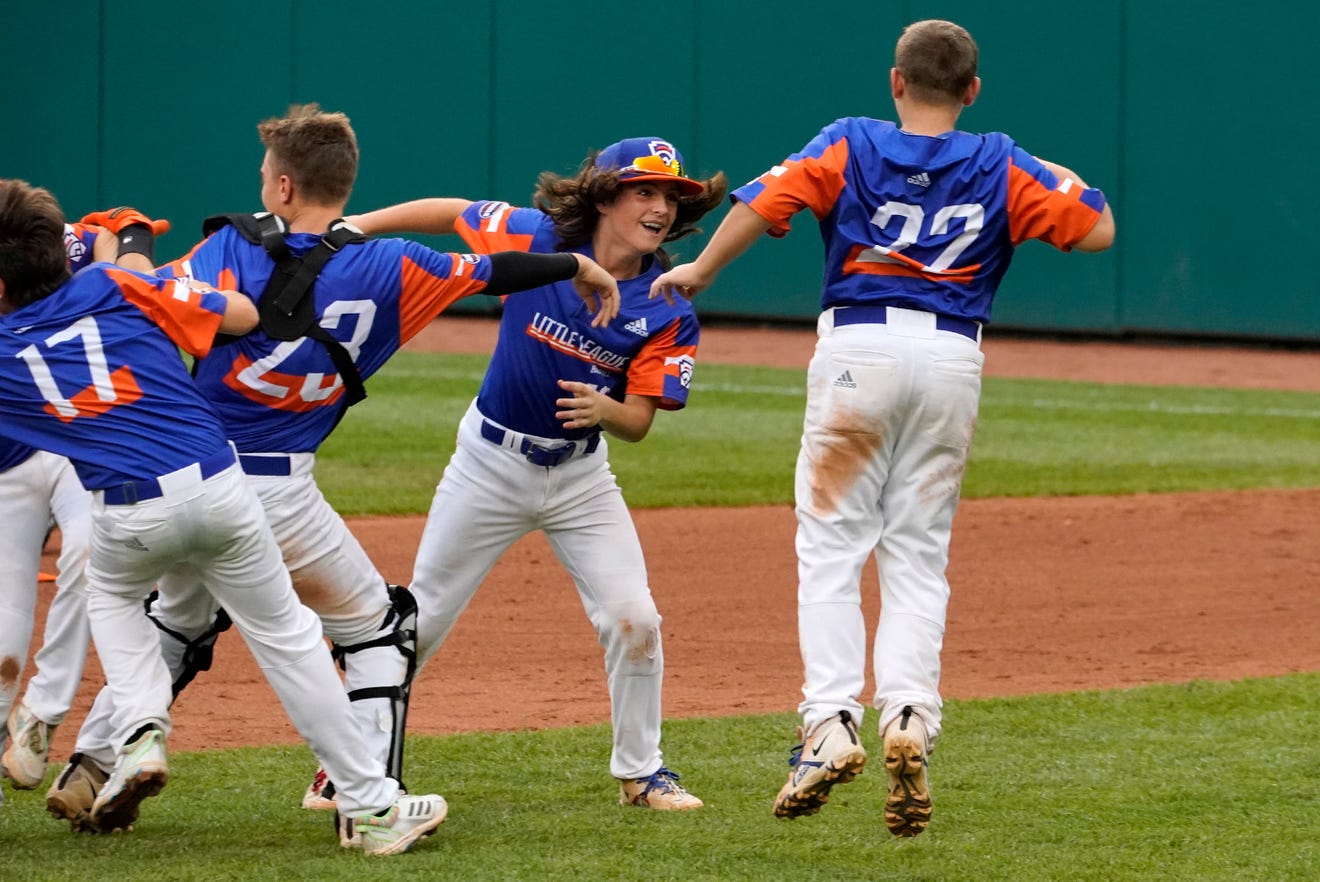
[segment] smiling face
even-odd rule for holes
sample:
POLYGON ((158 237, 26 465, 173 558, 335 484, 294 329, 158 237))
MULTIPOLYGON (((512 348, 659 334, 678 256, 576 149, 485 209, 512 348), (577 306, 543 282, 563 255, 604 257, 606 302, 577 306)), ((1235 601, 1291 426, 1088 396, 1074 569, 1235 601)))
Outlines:
POLYGON ((642 258, 653 253, 660 248, 677 218, 680 188, 676 183, 648 181, 622 184, 613 201, 596 205, 600 216, 592 243, 597 255, 635 258, 639 272, 642 258))

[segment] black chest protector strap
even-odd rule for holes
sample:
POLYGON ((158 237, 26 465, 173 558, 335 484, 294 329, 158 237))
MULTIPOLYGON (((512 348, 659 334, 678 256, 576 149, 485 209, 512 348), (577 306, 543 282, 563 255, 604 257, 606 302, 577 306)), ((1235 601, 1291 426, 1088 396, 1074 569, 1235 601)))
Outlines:
POLYGON ((319 324, 310 290, 327 261, 345 246, 367 241, 367 237, 355 228, 337 219, 318 244, 299 259, 288 249, 283 220, 267 211, 255 214, 228 214, 209 217, 203 222, 203 235, 208 236, 224 226, 232 224, 247 241, 262 245, 276 264, 258 302, 261 330, 274 339, 290 342, 304 336, 317 340, 325 346, 345 387, 345 408, 360 402, 367 394, 359 372, 347 350, 319 324))

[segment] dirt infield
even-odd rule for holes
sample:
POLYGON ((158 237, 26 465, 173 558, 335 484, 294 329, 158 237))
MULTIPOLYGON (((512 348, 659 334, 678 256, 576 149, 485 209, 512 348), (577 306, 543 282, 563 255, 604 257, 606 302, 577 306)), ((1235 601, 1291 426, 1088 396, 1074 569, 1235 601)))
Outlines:
MULTIPOLYGON (((965 501, 957 513, 950 570, 953 593, 945 645, 944 694, 955 699, 1279 674, 1320 669, 1320 591, 1320 494, 1319 490, 965 501)), ((671 551, 649 555, 650 581, 665 623, 667 716, 712 716, 792 710, 800 697, 801 674, 795 626, 796 575, 791 507, 722 510, 674 509, 635 512, 644 547, 671 551)), ((409 731, 428 734, 563 726, 609 720, 600 652, 571 582, 538 534, 517 544, 497 566, 452 636, 416 684, 409 731)), ((986 375, 1320 391, 1320 352, 990 339, 986 341, 986 375)), ((299 740, 236 634, 222 636, 214 670, 201 676, 175 705, 174 751, 299 740)), ((795 329, 714 329, 703 332, 702 361, 806 367, 815 335, 795 329)), ((364 518, 349 522, 388 579, 406 584, 422 524, 421 518, 364 518)), ((488 352, 494 340, 494 323, 473 319, 441 319, 410 345, 411 349, 488 352)), ((72 718, 81 719, 100 673, 93 660, 72 718)), ((72 725, 56 734, 54 753, 62 759, 72 747, 72 725)), ((868 618, 873 622, 879 591, 867 595, 868 618)), ((42 586, 42 615, 51 588, 42 586)))

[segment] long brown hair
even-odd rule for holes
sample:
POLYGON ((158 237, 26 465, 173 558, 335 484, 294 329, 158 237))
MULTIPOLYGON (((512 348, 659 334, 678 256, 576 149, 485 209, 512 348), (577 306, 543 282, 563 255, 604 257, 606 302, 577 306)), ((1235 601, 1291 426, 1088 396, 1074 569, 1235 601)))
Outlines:
MULTIPOLYGON (((618 170, 601 170, 593 164, 598 151, 586 157, 575 176, 564 177, 545 170, 540 174, 533 197, 534 206, 543 211, 552 219, 559 242, 557 248, 562 251, 575 249, 590 242, 599 220, 598 204, 612 202, 626 183, 620 183, 618 170)), ((727 180, 723 172, 719 172, 702 182, 704 190, 698 195, 680 196, 675 222, 663 241, 671 243, 701 230, 695 225, 709 212, 722 202, 727 192, 727 180)), ((662 248, 656 252, 664 267, 669 265, 668 257, 662 248)))

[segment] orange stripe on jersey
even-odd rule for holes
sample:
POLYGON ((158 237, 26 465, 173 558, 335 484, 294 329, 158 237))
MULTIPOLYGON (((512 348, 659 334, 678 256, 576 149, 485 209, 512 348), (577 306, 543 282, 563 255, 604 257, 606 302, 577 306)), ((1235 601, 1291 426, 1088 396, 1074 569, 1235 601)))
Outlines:
POLYGON ((568 345, 553 335, 529 326, 525 332, 528 336, 553 348, 562 353, 570 356, 588 364, 592 364, 611 374, 618 374, 617 366, 594 358, 591 354, 573 346, 568 345))
POLYGON ((401 290, 399 303, 400 343, 410 340, 450 305, 460 298, 481 292, 487 285, 473 275, 474 266, 457 254, 449 254, 451 261, 450 275, 444 277, 436 276, 405 256, 402 261, 401 290))
POLYGON ((269 370, 259 372, 260 389, 252 383, 244 382, 243 376, 256 363, 245 354, 235 359, 234 364, 224 378, 225 385, 252 401, 256 401, 273 409, 295 412, 305 412, 336 403, 345 391, 339 374, 320 375, 316 384, 312 385, 312 377, 269 370))
POLYGON ((883 276, 895 276, 926 279, 961 284, 966 284, 972 281, 976 272, 980 270, 981 264, 943 270, 934 270, 907 256, 897 252, 881 251, 874 247, 855 245, 843 265, 844 273, 859 273, 883 276))
POLYGON ((674 321, 661 333, 652 337, 631 362, 628 370, 627 393, 632 394, 661 398, 660 408, 673 410, 677 406, 664 397, 665 381, 667 376, 680 378, 686 364, 689 370, 695 358, 696 346, 676 346, 675 342, 680 322, 674 321))
POLYGON ((504 210, 498 211, 489 218, 482 219, 480 226, 475 228, 468 223, 465 217, 461 216, 455 221, 455 231, 471 247, 478 252, 488 254, 497 251, 511 250, 527 252, 532 248, 533 234, 512 234, 507 231, 507 213, 510 209, 506 205, 504 210))
POLYGON ((162 329, 172 341, 193 356, 202 357, 209 353, 223 316, 200 307, 201 290, 177 280, 147 279, 125 270, 107 267, 106 272, 118 285, 126 300, 138 307, 162 329))
POLYGON ((1064 181, 1055 189, 1048 188, 1032 175, 1010 162, 1008 172, 1008 210, 1010 234, 1014 247, 1030 239, 1040 239, 1066 252, 1087 234, 1099 220, 1101 214, 1080 201, 1084 189, 1074 181, 1064 181))
POLYGON ((143 396, 128 365, 124 365, 109 374, 114 397, 105 401, 93 383, 68 399, 77 409, 77 413, 70 415, 61 414, 49 402, 45 407, 46 412, 56 417, 62 422, 68 423, 80 416, 95 416, 106 412, 114 407, 135 402, 143 396))
POLYGON ((845 186, 845 174, 849 153, 847 141, 841 140, 825 149, 819 158, 807 157, 797 160, 788 160, 759 177, 766 188, 748 205, 772 225, 770 235, 781 237, 789 231, 791 218, 802 208, 809 208, 818 220, 828 214, 845 186))

